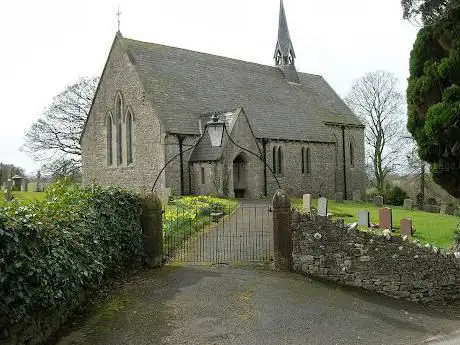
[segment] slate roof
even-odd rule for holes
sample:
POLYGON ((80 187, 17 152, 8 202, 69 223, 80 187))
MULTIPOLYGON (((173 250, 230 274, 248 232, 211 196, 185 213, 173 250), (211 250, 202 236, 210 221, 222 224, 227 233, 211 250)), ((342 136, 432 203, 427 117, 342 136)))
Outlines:
MULTIPOLYGON (((207 130, 201 140, 201 141, 191 152, 189 159, 190 162, 209 161, 217 161, 221 159, 225 145, 226 146, 227 141, 227 137, 225 133, 223 135, 223 141, 221 147, 212 147, 209 136, 207 130)), ((240 114, 242 110, 241 108, 230 111, 225 111, 218 113, 219 120, 225 122, 228 133, 231 134, 235 122, 237 118, 240 114)), ((204 132, 206 123, 211 120, 211 116, 208 114, 200 117, 202 130, 204 132)))
POLYGON ((361 122, 348 108, 321 76, 299 73, 301 84, 289 83, 279 68, 167 46, 119 37, 137 71, 146 91, 151 96, 155 108, 167 132, 173 133, 199 135, 198 119, 204 114, 223 109, 244 108, 257 138, 326 142, 333 142, 330 132, 326 127, 325 122, 362 126, 361 122))

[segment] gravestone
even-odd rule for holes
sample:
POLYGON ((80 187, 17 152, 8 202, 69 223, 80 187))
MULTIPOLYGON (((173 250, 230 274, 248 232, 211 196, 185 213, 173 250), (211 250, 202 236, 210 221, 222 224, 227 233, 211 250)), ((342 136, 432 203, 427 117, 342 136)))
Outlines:
POLYGON ((326 217, 328 214, 328 199, 323 197, 322 197, 318 199, 318 215, 326 217))
POLYGON ((42 182, 38 181, 37 180, 36 185, 35 191, 38 192, 43 192, 44 190, 42 182))
POLYGON ((379 210, 379 228, 383 230, 383 229, 387 229, 392 230, 392 210, 393 209, 384 207, 379 210))
POLYGON ((377 196, 374 198, 374 202, 375 206, 382 207, 384 203, 384 198, 381 196, 377 196))
POLYGON ((400 220, 400 234, 403 236, 412 236, 413 234, 412 221, 413 220, 409 218, 405 218, 400 220))
POLYGON ((353 192, 353 201, 356 202, 361 202, 361 192, 360 190, 356 190, 354 191, 353 192))
POLYGON ((21 183, 21 192, 27 192, 28 190, 28 184, 26 179, 23 179, 21 183))
POLYGON ((456 207, 452 206, 448 206, 446 210, 446 213, 449 215, 454 215, 456 210, 456 207))
POLYGON ((344 199, 343 192, 336 192, 335 195, 335 201, 338 203, 343 203, 344 199))
POLYGON ((11 193, 11 188, 8 188, 4 190, 4 200, 7 201, 7 202, 12 200, 13 198, 12 194, 11 193))
POLYGON ((424 205, 424 208, 423 208, 425 212, 434 213, 440 213, 440 207, 436 205, 424 205))
POLYGON ((365 210, 362 210, 358 212, 358 225, 361 226, 370 227, 370 215, 369 211, 365 210))
POLYGON ((4 182, 3 185, 3 190, 7 190, 8 189, 8 185, 7 182, 4 182))
POLYGON ((404 199, 403 209, 410 210, 412 210, 413 206, 413 201, 410 199, 404 199))
POLYGON ((303 197, 303 204, 305 211, 307 214, 311 213, 311 198, 312 198, 311 194, 304 194, 303 197))
POLYGON ((446 204, 441 204, 440 209, 440 213, 443 214, 447 214, 447 209, 448 205, 446 204))

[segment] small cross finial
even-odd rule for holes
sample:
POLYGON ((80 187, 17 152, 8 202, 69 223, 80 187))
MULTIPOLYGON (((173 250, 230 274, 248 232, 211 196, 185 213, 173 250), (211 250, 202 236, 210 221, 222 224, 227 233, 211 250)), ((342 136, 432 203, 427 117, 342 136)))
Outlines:
POLYGON ((120 9, 118 4, 118 9, 116 15, 117 15, 118 31, 119 33, 120 31, 120 20, 122 12, 120 12, 120 9))

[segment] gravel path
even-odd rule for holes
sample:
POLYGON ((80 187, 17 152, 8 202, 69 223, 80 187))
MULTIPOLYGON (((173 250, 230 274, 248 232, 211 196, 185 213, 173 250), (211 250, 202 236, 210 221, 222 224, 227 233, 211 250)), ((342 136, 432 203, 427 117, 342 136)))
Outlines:
MULTIPOLYGON (((421 344, 428 339, 460 329, 460 321, 453 312, 431 310, 415 305, 360 291, 344 289, 314 281, 297 274, 272 271, 268 265, 257 264, 250 266, 229 266, 225 265, 211 266, 168 266, 163 269, 142 272, 110 298, 104 306, 90 317, 80 329, 60 340, 59 345, 80 344, 120 345, 175 344, 201 345, 222 344, 248 345, 259 344, 269 345, 290 344, 326 345, 385 344, 421 344)), ((454 339, 439 344, 451 345, 460 343, 454 339)))

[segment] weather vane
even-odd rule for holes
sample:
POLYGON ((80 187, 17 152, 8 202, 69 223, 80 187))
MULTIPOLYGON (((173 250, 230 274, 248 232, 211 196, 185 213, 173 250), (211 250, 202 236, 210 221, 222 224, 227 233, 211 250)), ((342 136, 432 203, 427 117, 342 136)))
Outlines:
POLYGON ((118 31, 119 33, 120 31, 120 19, 122 12, 121 14, 119 6, 118 4, 118 9, 116 15, 117 15, 118 31))

